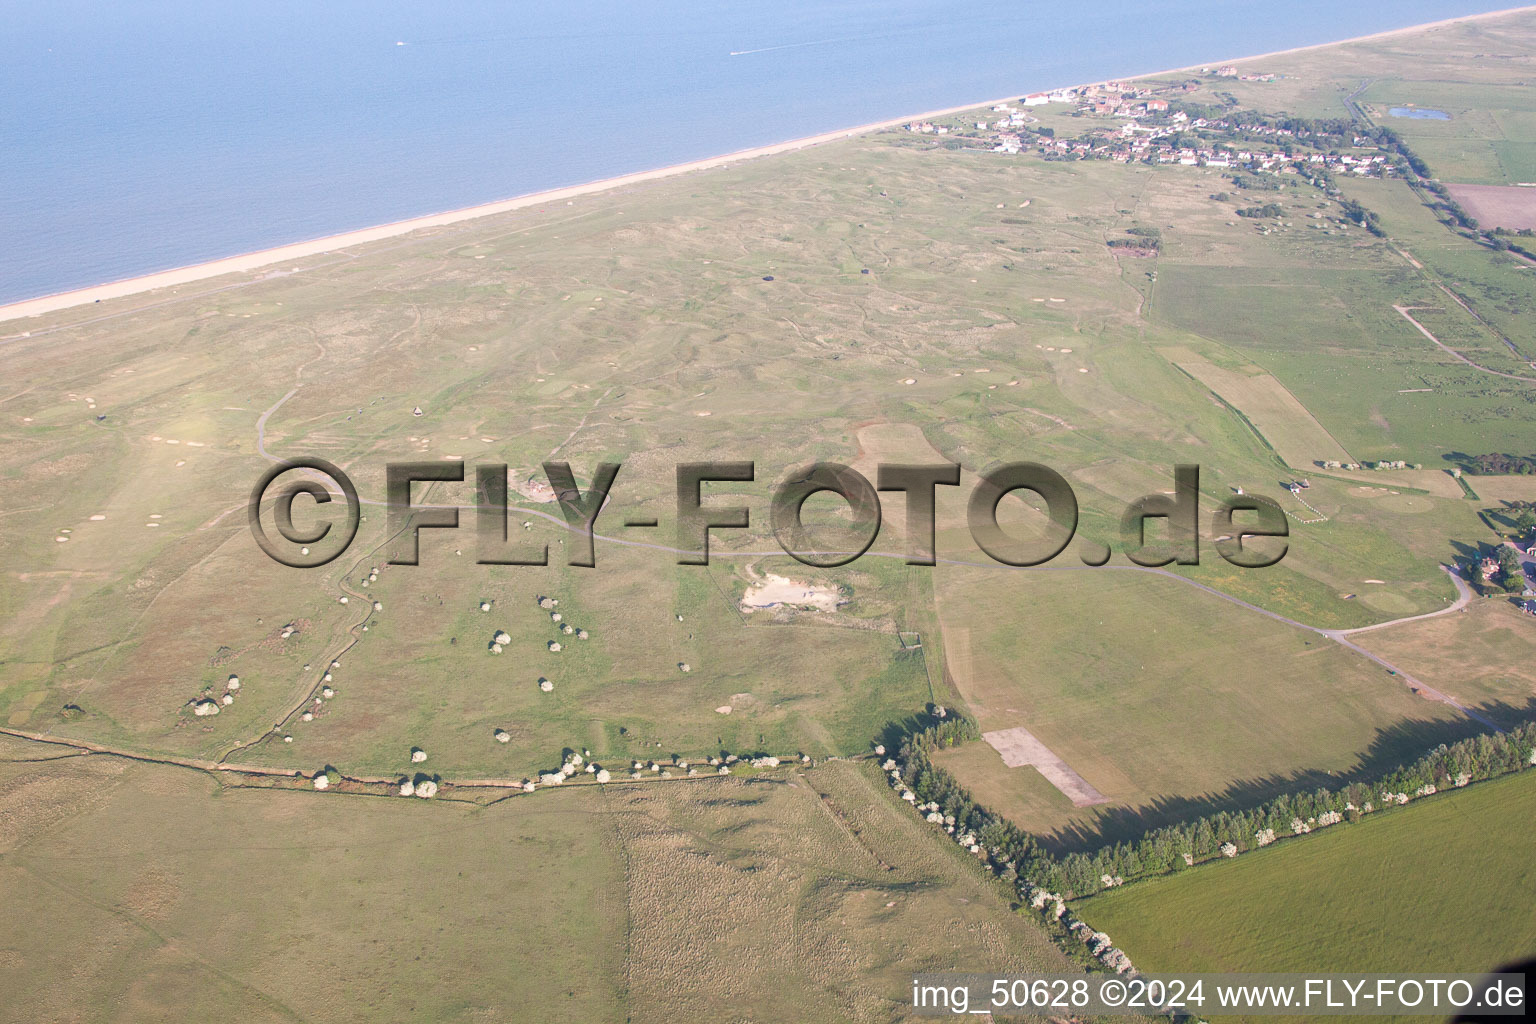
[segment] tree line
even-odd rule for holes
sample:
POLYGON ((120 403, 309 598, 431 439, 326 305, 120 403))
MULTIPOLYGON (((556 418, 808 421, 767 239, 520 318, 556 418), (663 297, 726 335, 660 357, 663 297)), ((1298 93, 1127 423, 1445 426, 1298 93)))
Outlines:
POLYGON ((1504 453, 1490 453, 1474 455, 1456 453, 1453 457, 1465 472, 1480 475, 1530 474, 1536 473, 1536 455, 1522 456, 1504 453))
POLYGON ((911 733, 902 743, 898 759, 899 776, 920 804, 936 803, 946 825, 974 836, 996 869, 1026 893, 1038 887, 1075 899, 1135 879, 1178 871, 1203 861, 1234 856, 1284 838, 1345 822, 1446 789, 1456 788, 1536 765, 1536 721, 1527 721, 1507 732, 1482 734, 1437 748, 1370 781, 1279 795, 1249 810, 1222 811, 1149 831, 1139 838, 1057 857, 1028 833, 976 803, 952 775, 932 763, 931 752, 977 737, 976 726, 957 715, 911 733))

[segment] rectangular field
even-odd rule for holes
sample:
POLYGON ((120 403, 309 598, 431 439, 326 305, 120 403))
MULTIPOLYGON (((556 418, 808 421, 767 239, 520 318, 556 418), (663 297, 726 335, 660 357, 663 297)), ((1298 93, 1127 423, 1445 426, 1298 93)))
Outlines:
POLYGON ((1536 187, 1454 184, 1446 186, 1453 198, 1484 227, 1501 227, 1514 230, 1523 229, 1536 229, 1536 187))
POLYGON ((1078 905, 1082 918, 1110 935, 1143 971, 1378 972, 1482 972, 1536 952, 1536 867, 1531 863, 1528 823, 1536 811, 1536 771, 1518 775, 1482 783, 1352 825, 1340 824, 1323 832, 1098 895, 1078 905))
POLYGON ((1270 374, 1246 374, 1224 369, 1203 360, 1184 359, 1176 364, 1242 413, 1288 465, 1295 469, 1304 470, 1322 461, 1354 462, 1350 455, 1294 395, 1270 374))

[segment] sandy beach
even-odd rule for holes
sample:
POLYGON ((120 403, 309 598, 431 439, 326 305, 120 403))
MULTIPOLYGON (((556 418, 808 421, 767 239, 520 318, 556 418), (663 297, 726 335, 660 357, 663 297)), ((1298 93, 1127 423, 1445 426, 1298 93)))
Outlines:
MULTIPOLYGON (((798 150, 910 123, 1016 101, 1017 94, 1005 98, 980 101, 871 123, 685 163, 598 180, 293 243, 216 260, 16 302, 0 307, 0 321, 15 321, 69 308, 190 284, 226 275, 247 273, 290 261, 337 251, 414 232, 546 204, 572 201, 576 198, 657 179, 725 166, 745 160, 798 150)), ((1355 43, 1535 10, 1534 5, 1434 22, 1323 43, 1237 58, 1222 58, 1175 68, 1129 74, 1114 80, 1131 81, 1208 66, 1253 61, 1332 46, 1355 43)))

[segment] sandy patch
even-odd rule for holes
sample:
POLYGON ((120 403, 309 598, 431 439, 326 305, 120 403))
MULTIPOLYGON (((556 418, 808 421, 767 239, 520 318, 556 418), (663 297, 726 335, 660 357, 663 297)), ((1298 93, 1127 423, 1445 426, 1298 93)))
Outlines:
POLYGON ((842 602, 836 587, 818 586, 796 581, 768 572, 762 580, 750 586, 739 603, 742 610, 748 612, 785 606, 813 608, 818 611, 833 612, 842 602))
POLYGON ((515 492, 532 502, 545 503, 554 502, 556 498, 553 490, 545 480, 531 473, 519 483, 514 484, 512 488, 515 492))
POLYGON ((1023 726, 983 733, 982 738, 1001 755, 1006 766, 1011 768, 1031 766, 1073 802, 1074 806, 1083 807, 1110 802, 1107 798, 1072 769, 1023 726))

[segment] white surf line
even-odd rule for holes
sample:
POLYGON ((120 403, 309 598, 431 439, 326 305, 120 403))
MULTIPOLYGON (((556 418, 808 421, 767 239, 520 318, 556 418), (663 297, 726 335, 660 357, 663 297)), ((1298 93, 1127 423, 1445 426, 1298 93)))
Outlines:
POLYGON ((793 43, 745 50, 729 51, 729 56, 739 56, 770 52, 787 49, 831 44, 836 43, 858 41, 861 37, 845 37, 845 38, 793 43))
MULTIPOLYGON (((337 234, 98 285, 0 305, 0 322, 38 316, 44 313, 254 269, 308 256, 333 253, 342 247, 407 234, 417 230, 601 192, 637 183, 727 165, 738 161, 800 149, 923 120, 954 115, 1019 99, 1017 93, 1002 98, 969 103, 743 150, 711 158, 637 172, 337 234)), ((1536 6, 1523 6, 1492 12, 1473 14, 1315 44, 1229 59, 1205 61, 1177 67, 1133 73, 1096 81, 1135 81, 1180 73, 1217 64, 1246 62, 1373 40, 1536 10, 1536 6)), ((0 336, 0 342, 18 340, 23 334, 0 336)), ((1093 82, 1043 89, 1086 87, 1093 82)), ((169 295, 161 301, 174 301, 184 296, 169 295)), ((239 287, 253 282, 241 281, 227 287, 239 287)))
MULTIPOLYGON (((903 125, 912 121, 948 116, 1017 99, 1012 97, 970 103, 736 151, 727 154, 513 197, 508 199, 388 223, 93 286, 0 305, 0 321, 19 320, 69 308, 159 290, 231 274, 248 272, 313 256, 335 254, 344 248, 512 211, 559 202, 646 182, 693 172, 725 167, 740 161, 799 150, 903 125)), ((30 332, 4 336, 0 341, 13 341, 30 336, 30 332)), ((304 268, 294 268, 283 275, 304 272, 304 268)), ((183 297, 171 295, 161 297, 162 302, 183 297)), ((254 281, 241 281, 227 287, 239 287, 254 281)))

